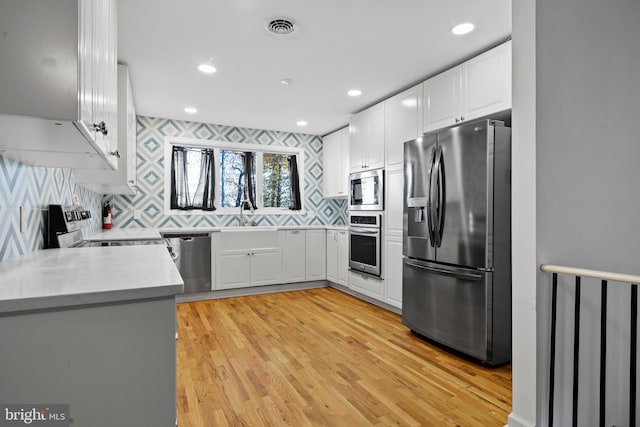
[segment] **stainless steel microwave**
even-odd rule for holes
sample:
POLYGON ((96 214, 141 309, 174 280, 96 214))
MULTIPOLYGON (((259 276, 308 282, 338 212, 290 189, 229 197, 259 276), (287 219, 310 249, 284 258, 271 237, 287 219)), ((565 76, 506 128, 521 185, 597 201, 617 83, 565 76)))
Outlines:
POLYGON ((349 185, 349 209, 353 211, 365 210, 370 211, 384 211, 384 169, 376 169, 367 171, 354 173, 350 174, 349 185))

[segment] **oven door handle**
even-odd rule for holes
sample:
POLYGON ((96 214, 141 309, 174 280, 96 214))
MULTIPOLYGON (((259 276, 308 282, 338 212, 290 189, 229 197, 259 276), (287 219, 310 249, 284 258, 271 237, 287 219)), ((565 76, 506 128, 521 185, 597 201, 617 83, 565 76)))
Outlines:
POLYGON ((380 233, 378 230, 374 230, 359 228, 349 228, 349 232, 352 233, 359 234, 372 235, 376 235, 380 233))

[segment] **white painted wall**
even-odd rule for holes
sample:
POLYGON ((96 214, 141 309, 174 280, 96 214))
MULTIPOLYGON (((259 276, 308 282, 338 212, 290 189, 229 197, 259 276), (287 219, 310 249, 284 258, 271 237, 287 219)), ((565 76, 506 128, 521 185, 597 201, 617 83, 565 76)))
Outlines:
MULTIPOLYGON (((513 5, 514 93, 513 122, 513 192, 514 302, 513 411, 509 420, 509 426, 547 425, 548 359, 549 275, 535 272, 540 263, 551 263, 636 274, 640 273, 640 230, 636 219, 640 210, 640 166, 640 55, 640 3, 636 0, 515 0, 513 5), (532 381, 531 372, 536 367, 537 381, 532 381), (537 401, 536 416, 532 417, 533 403, 537 401), (531 58, 530 50, 535 45, 535 59, 531 58), (537 323, 532 322, 532 313, 537 316, 537 323), (538 341, 532 346, 533 335, 538 341), (537 108, 531 108, 532 98, 537 108)), ((616 289, 609 294, 608 365, 609 373, 606 425, 628 425, 628 321, 629 289, 616 289)), ((597 390, 599 386, 597 375, 599 336, 598 318, 600 313, 598 282, 583 283, 581 343, 580 390, 578 425, 591 425, 597 420, 598 408, 597 390)), ((573 290, 567 283, 560 283, 558 322, 566 322, 560 329, 557 363, 556 394, 561 399, 571 399, 571 365, 563 366, 571 357, 573 290)), ((556 404, 554 425, 570 425, 571 403, 556 404)))
POLYGON ((513 97, 512 120, 512 259, 513 267, 512 304, 512 373, 513 377, 512 412, 509 416, 509 427, 534 426, 536 417, 536 232, 536 124, 535 21, 535 0, 515 0, 512 5, 513 27, 513 97))

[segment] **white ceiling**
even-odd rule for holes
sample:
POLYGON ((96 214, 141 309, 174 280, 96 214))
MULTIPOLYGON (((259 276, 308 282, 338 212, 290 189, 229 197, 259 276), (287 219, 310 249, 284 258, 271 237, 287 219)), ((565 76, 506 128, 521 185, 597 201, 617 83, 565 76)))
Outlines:
POLYGON ((141 115, 262 129, 308 133, 322 135, 346 125, 350 115, 508 38, 511 33, 511 0, 170 0, 119 0, 118 5, 118 60, 129 65, 137 114, 141 115), (275 36, 265 31, 264 22, 276 16, 286 16, 298 22, 298 31, 288 36, 275 36), (450 33, 451 26, 464 21, 474 22, 476 29, 466 36, 455 36, 450 33), (197 71, 198 64, 211 60, 218 71, 210 76, 197 71), (359 98, 347 97, 346 91, 357 87, 364 92, 359 98), (198 113, 189 115, 182 110, 187 106, 197 107, 198 113), (279 82, 284 78, 293 78, 293 85, 284 86, 279 82), (308 126, 301 128, 296 125, 297 120, 307 120, 308 126))

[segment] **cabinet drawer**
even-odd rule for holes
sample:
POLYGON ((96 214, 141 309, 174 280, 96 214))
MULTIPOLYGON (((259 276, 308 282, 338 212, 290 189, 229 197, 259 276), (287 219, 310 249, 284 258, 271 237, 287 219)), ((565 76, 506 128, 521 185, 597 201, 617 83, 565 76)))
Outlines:
POLYGON ((374 277, 357 273, 351 272, 349 274, 349 288, 363 294, 382 301, 383 295, 384 280, 378 279, 374 277))

